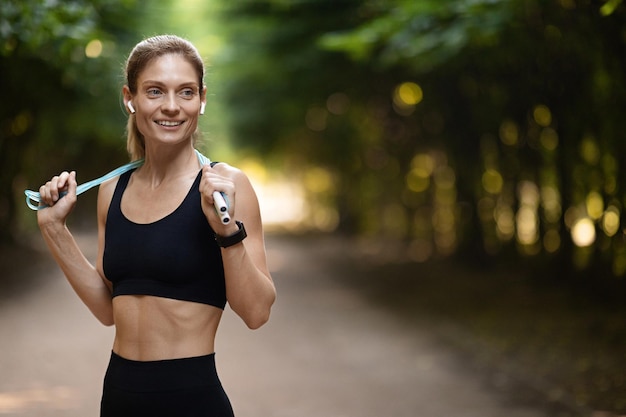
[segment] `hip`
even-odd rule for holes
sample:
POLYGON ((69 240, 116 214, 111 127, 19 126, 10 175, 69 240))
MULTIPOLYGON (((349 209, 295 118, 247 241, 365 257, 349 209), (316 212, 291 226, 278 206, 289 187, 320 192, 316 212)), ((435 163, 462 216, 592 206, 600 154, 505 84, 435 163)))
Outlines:
POLYGON ((230 403, 217 374, 214 354, 185 358, 150 361, 137 361, 126 359, 113 352, 105 377, 101 407, 101 417, 147 416, 154 417, 175 415, 189 417, 201 416, 206 417, 231 417, 233 413, 230 403))

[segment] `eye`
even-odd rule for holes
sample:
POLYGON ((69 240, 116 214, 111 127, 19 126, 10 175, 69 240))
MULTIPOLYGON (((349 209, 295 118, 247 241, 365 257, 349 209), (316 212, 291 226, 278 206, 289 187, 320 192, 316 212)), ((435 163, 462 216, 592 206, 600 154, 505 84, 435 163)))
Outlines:
POLYGON ((179 94, 181 97, 186 98, 193 98, 195 95, 195 90, 190 88, 186 88, 182 90, 181 90, 179 94))
POLYGON ((146 91, 146 92, 149 97, 158 97, 163 93, 157 88, 151 88, 146 91))

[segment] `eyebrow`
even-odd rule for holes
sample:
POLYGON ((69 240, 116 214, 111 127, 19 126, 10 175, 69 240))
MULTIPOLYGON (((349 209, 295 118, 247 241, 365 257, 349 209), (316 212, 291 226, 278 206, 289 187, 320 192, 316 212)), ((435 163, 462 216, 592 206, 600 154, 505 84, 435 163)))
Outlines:
MULTIPOLYGON (((142 86, 150 85, 165 86, 166 86, 166 84, 160 81, 152 80, 147 80, 141 83, 142 86)), ((194 87, 200 89, 199 85, 195 82, 186 82, 179 85, 178 84, 178 88, 183 87, 194 87)))

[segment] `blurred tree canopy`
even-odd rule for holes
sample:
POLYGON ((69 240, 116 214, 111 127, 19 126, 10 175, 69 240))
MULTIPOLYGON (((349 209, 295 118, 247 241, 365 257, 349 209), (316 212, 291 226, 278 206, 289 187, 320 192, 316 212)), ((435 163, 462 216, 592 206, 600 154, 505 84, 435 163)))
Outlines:
POLYGON ((111 164, 108 155, 114 160, 125 154, 114 150, 125 148, 122 137, 125 116, 119 103, 123 60, 130 46, 136 42, 135 30, 140 6, 133 0, 79 0, 73 1, 9 0, 0 3, 0 77, 4 99, 0 105, 0 163, 3 167, 0 173, 0 243, 12 241, 17 225, 16 195, 21 195, 24 189, 43 182, 54 172, 80 168, 84 179, 99 171, 99 164, 111 164), (80 161, 82 157, 82 166, 67 166, 67 161, 80 161), (110 111, 119 108, 119 112, 110 111))
POLYGON ((485 261, 507 255, 551 262, 562 273, 602 266, 609 275, 626 275, 626 249, 623 226, 625 172, 621 167, 626 119, 622 115, 626 97, 626 7, 621 1, 563 0, 335 0, 218 0, 205 4, 196 0, 137 2, 133 0, 7 1, 0 3, 0 78, 5 99, 0 106, 0 241, 10 241, 15 223, 17 194, 63 169, 79 169, 84 181, 124 161, 122 130, 126 116, 120 104, 121 69, 126 53, 141 37, 170 31, 192 39, 204 53, 211 51, 209 83, 213 135, 224 120, 235 143, 261 152, 269 163, 278 163, 301 179, 309 191, 313 226, 404 242, 403 254, 416 261, 457 254, 485 261), (67 167, 66 160, 78 161, 79 166, 67 167))
POLYGON ((228 76, 222 92, 230 108, 232 136, 241 143, 283 156, 287 167, 311 168, 303 175, 316 199, 333 201, 338 211, 325 219, 346 231, 405 241, 407 254, 416 261, 457 253, 485 260, 508 253, 550 261, 565 276, 570 265, 578 271, 602 266, 609 276, 626 274, 626 248, 622 222, 625 199, 623 162, 625 121, 622 113, 626 103, 626 6, 619 0, 456 0, 322 1, 221 1, 225 49, 220 62, 228 76))

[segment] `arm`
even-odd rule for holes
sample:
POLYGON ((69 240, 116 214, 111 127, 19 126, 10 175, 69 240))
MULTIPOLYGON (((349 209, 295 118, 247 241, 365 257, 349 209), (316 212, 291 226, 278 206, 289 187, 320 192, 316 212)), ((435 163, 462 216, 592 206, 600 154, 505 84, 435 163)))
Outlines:
POLYGON ((245 240, 235 245, 221 249, 226 281, 226 295, 230 306, 243 320, 250 329, 260 328, 269 318, 271 307, 276 297, 276 291, 267 264, 262 225, 258 201, 249 179, 241 171, 220 163, 213 169, 205 166, 201 186, 203 209, 214 231, 223 236, 231 235, 238 230, 234 221, 226 225, 221 224, 213 208, 212 192, 218 190, 226 193, 229 199, 232 218, 244 223, 248 236, 245 240))
MULTIPOLYGON (((76 203, 76 186, 75 171, 70 174, 65 172, 50 181, 40 188, 43 203, 48 204, 48 208, 38 211, 38 223, 43 237, 52 255, 62 270, 71 286, 83 302, 98 319, 105 325, 113 325, 112 305, 110 290, 104 282, 99 272, 86 258, 78 246, 73 236, 67 227, 66 220, 76 203), (67 190, 67 196, 59 198, 60 191, 67 190)), ((99 241, 102 234, 99 214, 99 241)), ((100 195, 98 204, 100 208, 100 195)))

